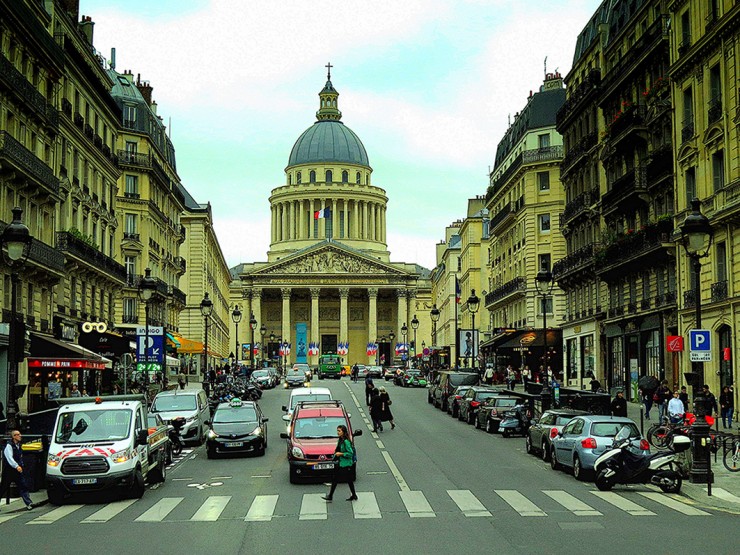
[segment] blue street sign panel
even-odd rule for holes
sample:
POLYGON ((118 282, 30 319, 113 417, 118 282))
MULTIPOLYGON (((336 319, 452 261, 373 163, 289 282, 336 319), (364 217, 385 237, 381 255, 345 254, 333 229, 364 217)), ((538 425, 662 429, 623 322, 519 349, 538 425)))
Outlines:
POLYGON ((689 330, 689 339, 690 361, 693 362, 711 362, 711 334, 710 330, 700 329, 695 329, 693 330, 689 330))
POLYGON ((151 335, 148 337, 149 341, 148 346, 145 353, 144 345, 146 341, 146 336, 137 336, 137 360, 140 362, 145 362, 162 363, 164 360, 164 335, 151 335))

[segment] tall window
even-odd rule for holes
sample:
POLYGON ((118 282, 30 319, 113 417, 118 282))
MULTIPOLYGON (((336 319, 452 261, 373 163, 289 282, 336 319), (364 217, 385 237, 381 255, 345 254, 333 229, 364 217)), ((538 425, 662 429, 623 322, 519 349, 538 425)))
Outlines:
POLYGON ((538 136, 538 148, 541 149, 550 147, 550 135, 548 134, 541 134, 539 135, 538 136))
POLYGON ((693 112, 693 92, 691 87, 687 87, 683 92, 683 127, 685 128, 689 125, 693 125, 693 119, 694 121, 693 112))
POLYGON ((361 174, 360 172, 356 172, 356 184, 360 184, 361 182, 361 174))
POLYGON ((136 106, 124 105, 123 110, 123 123, 124 127, 135 128, 137 111, 136 106))
POLYGON ((137 233, 137 218, 136 214, 125 214, 125 232, 129 234, 133 234, 137 233))
POLYGON ((344 184, 348 183, 349 176, 348 175, 348 171, 344 170, 343 172, 342 170, 342 183, 344 183, 344 184))
POLYGON ((77 303, 77 281, 75 277, 70 278, 70 308, 75 310, 78 308, 77 303))
POLYGON ((297 184, 301 184, 302 182, 302 174, 299 170, 299 172, 297 172, 296 180, 297 184))
POLYGON ((545 271, 550 271, 551 258, 551 254, 539 254, 539 262, 538 271, 542 270, 545 271))
POLYGON ((333 174, 331 170, 326 170, 325 175, 325 182, 328 183, 332 183, 333 181, 333 174))
POLYGON ((29 282, 27 288, 27 315, 32 316, 34 315, 34 288, 33 284, 29 282))
POLYGON ((686 170, 685 175, 686 204, 689 206, 693 198, 697 197, 696 184, 696 178, 695 167, 691 167, 686 170))
POLYGON ((311 170, 309 174, 309 177, 310 183, 315 183, 316 181, 316 172, 313 170, 311 170))
POLYGON ((712 172, 713 188, 714 192, 717 192, 724 187, 725 182, 724 173, 724 155, 723 150, 719 150, 712 154, 712 172))
POLYGON ((709 80, 710 84, 710 102, 720 101, 721 97, 721 81, 720 68, 719 64, 715 64, 710 70, 709 80))
POLYGON ((545 191, 550 189, 550 185, 549 172, 538 172, 537 175, 538 186, 540 191, 545 191))
POLYGON ((125 262, 126 274, 129 279, 136 274, 136 256, 125 256, 125 262))
POLYGON ((550 214, 540 214, 539 217, 539 226, 540 232, 545 233, 549 233, 551 227, 550 220, 550 214))
POLYGON ((135 298, 123 298, 123 318, 125 322, 134 323, 137 313, 137 304, 135 298))
POLYGON ((716 265, 717 281, 722 282, 727 280, 727 260, 726 243, 723 241, 717 243, 716 248, 716 252, 715 256, 716 260, 716 265))
POLYGON ((689 10, 685 10, 681 16, 681 40, 680 47, 687 48, 691 43, 691 34, 690 17, 689 10))
POLYGON ((325 223, 325 233, 326 238, 333 238, 333 219, 334 218, 331 217, 324 219, 325 223))

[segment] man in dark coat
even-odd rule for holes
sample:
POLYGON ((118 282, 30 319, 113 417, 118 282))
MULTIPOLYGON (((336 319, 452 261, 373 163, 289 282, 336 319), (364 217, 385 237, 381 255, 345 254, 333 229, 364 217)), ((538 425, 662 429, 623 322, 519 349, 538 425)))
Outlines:
POLYGON ((373 426, 372 432, 383 431, 382 419, 383 413, 383 403, 378 390, 373 387, 371 391, 369 407, 370 407, 370 415, 373 426))
POLYGON ((6 445, 2 452, 2 483, 0 486, 0 498, 5 497, 6 490, 12 482, 16 483, 18 487, 19 493, 28 510, 34 508, 29 494, 29 490, 23 473, 24 469, 23 453, 21 447, 21 434, 19 430, 11 430, 11 439, 6 445))
POLYGON ((611 414, 616 417, 627 417, 627 402, 623 395, 623 393, 620 389, 617 393, 611 404, 611 414))
POLYGON ((374 383, 369 373, 365 376, 365 385, 366 403, 369 407, 371 403, 371 393, 374 388, 374 383))

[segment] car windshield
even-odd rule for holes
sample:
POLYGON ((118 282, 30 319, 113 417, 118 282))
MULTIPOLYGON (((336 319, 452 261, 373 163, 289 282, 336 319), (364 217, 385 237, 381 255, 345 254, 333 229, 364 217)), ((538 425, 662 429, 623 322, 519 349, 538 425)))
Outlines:
POLYGON ((564 426, 574 417, 572 416, 558 416, 556 419, 554 426, 564 426))
POLYGON ((321 357, 319 364, 337 364, 340 362, 339 357, 327 356, 325 357, 321 357))
POLYGON ((295 365, 293 369, 296 370, 305 372, 306 371, 310 370, 310 368, 308 364, 298 364, 300 365, 295 365))
POLYGON ((407 373, 407 375, 412 376, 418 376, 422 373, 418 370, 408 370, 407 373))
POLYGON ((482 391, 477 393, 477 399, 482 401, 483 400, 489 399, 497 396, 499 392, 491 391, 482 391))
POLYGON ((56 432, 56 443, 85 443, 103 441, 114 441, 128 438, 132 416, 132 411, 128 409, 111 409, 107 410, 101 410, 73 412, 69 412, 62 414, 59 420, 56 432))
POLYGON ((298 418, 295 422, 294 437, 301 439, 310 439, 337 438, 337 427, 341 425, 347 426, 347 421, 342 417, 310 417, 306 418, 298 418))
POLYGON ((252 373, 252 377, 256 378, 263 377, 269 377, 270 375, 269 371, 263 370, 257 370, 252 373))
POLYGON ((517 402, 517 399, 501 398, 494 401, 494 406, 501 407, 506 407, 515 406, 517 402))
POLYGON ((308 401, 320 401, 331 400, 331 394, 308 394, 306 395, 297 395, 292 397, 291 402, 291 409, 295 408, 299 402, 308 401))
POLYGON ((214 424, 234 423, 253 422, 257 422, 257 414, 255 408, 250 406, 246 407, 229 407, 219 408, 215 413, 213 420, 214 424))
POLYGON ((622 422, 596 422, 592 424, 591 435, 598 437, 604 437, 613 438, 624 427, 629 429, 629 437, 640 437, 640 434, 635 424, 622 422))
POLYGON ((478 376, 475 374, 450 374, 449 379, 450 383, 454 386, 465 384, 473 384, 473 385, 478 383, 478 376))
POLYGON ((154 412, 167 412, 190 411, 196 410, 196 397, 193 395, 165 395, 156 397, 151 409, 154 412))

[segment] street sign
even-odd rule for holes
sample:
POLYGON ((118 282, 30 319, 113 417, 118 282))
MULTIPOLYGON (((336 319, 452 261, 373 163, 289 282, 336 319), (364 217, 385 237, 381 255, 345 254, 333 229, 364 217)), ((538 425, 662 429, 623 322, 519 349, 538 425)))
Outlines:
POLYGON ((710 330, 700 329, 689 330, 690 358, 690 362, 711 362, 711 334, 710 330))
MULTIPOLYGON (((160 326, 149 326, 149 330, 148 332, 150 336, 157 335, 164 335, 164 328, 160 326)), ((136 332, 137 336, 146 336, 146 328, 143 326, 136 326, 136 332)))
POLYGON ((146 336, 142 335, 137 337, 137 362, 147 362, 162 363, 164 360, 164 335, 149 335, 148 338, 149 342, 147 348, 145 349, 146 336))

